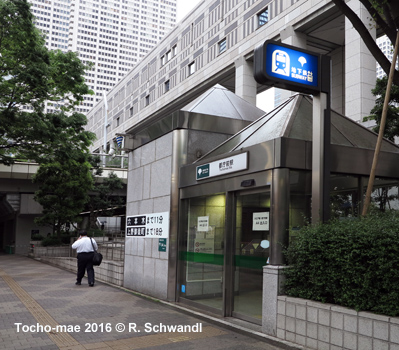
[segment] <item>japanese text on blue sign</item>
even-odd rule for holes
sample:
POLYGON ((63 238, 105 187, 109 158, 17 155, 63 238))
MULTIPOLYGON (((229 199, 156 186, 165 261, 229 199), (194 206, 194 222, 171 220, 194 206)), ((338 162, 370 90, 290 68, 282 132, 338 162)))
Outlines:
POLYGON ((317 87, 318 85, 318 72, 319 58, 318 56, 299 51, 286 47, 271 43, 267 43, 266 64, 266 73, 271 77, 285 80, 310 86, 317 87))

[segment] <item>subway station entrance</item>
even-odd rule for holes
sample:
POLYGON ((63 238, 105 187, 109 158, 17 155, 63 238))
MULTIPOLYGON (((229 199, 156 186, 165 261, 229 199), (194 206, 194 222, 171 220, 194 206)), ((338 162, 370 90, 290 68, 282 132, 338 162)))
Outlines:
MULTIPOLYGON (((263 267, 269 265, 285 265, 284 249, 300 227, 311 221, 312 151, 312 100, 310 96, 298 94, 291 97, 272 112, 260 118, 194 163, 180 168, 179 191, 180 202, 179 209, 177 301, 198 308, 226 317, 235 317, 258 324, 262 324, 265 283, 263 279, 263 267)), ((373 155, 376 134, 341 115, 332 111, 331 126, 331 152, 330 201, 331 217, 341 220, 348 220, 359 215, 373 155)), ((374 197, 377 203, 380 191, 387 194, 388 205, 397 205, 397 200, 389 204, 390 198, 398 197, 398 176, 396 165, 399 159, 399 147, 384 139, 382 150, 383 163, 376 178, 374 197)))
POLYGON ((235 316, 252 319, 256 322, 261 322, 262 299, 262 269, 269 257, 269 239, 270 187, 267 186, 255 191, 238 191, 201 196, 184 200, 184 210, 182 214, 182 224, 187 230, 186 240, 180 244, 181 269, 180 274, 181 282, 180 297, 201 304, 204 308, 217 310, 225 316, 235 316), (228 217, 226 222, 226 212, 233 214, 228 217), (258 220, 254 224, 254 216, 258 220))

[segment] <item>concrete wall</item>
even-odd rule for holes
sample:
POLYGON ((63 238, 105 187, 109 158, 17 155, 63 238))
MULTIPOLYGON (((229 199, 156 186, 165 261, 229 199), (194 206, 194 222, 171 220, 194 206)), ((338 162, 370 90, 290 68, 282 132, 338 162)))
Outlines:
POLYGON ((16 226, 15 251, 16 254, 25 255, 29 254, 31 236, 32 230, 39 230, 39 234, 46 237, 47 233, 52 231, 50 229, 45 227, 41 227, 34 223, 35 215, 17 215, 16 226))
MULTIPOLYGON (((175 132, 171 132, 129 153, 129 165, 126 215, 131 216, 143 214, 166 212, 171 212, 171 207, 173 191, 172 186, 172 166, 177 160, 173 159, 173 137, 179 138, 175 132)), ((175 276, 171 276, 176 269, 169 256, 170 246, 172 239, 168 238, 166 252, 158 252, 159 238, 126 237, 125 246, 125 260, 124 287, 165 300, 169 298, 173 299, 173 295, 168 294, 168 286, 175 276)), ((227 139, 229 135, 193 130, 185 130, 186 143, 178 156, 184 164, 195 162, 199 155, 203 155, 227 139)), ((168 237, 177 237, 177 232, 170 232, 168 237)), ((175 200, 178 200, 178 193, 175 193, 175 200)), ((178 183, 178 179, 174 178, 174 183, 178 183)), ((177 260, 176 255, 172 259, 177 260)))
POLYGON ((34 251, 29 253, 35 258, 54 257, 71 257, 72 255, 72 250, 70 246, 54 246, 46 247, 38 246, 36 243, 35 246, 33 250, 34 251))
POLYGON ((34 199, 34 193, 31 193, 27 194, 21 193, 20 212, 20 214, 41 214, 43 209, 41 205, 37 202, 34 199))
MULTIPOLYGON (((345 109, 344 114, 356 121, 362 121, 364 117, 369 115, 371 110, 375 104, 375 98, 370 91, 375 87, 376 75, 376 60, 370 53, 357 31, 353 30, 353 25, 346 17, 345 20, 345 105, 345 109)), ((348 5, 360 18, 365 24, 373 38, 376 38, 375 22, 371 21, 370 15, 360 1, 350 0, 348 5)))
MULTIPOLYGON (((126 216, 170 211, 171 189, 172 149, 173 134, 169 133, 137 149, 129 154, 129 166, 126 216)), ((124 287, 162 299, 167 299, 168 265, 168 259, 169 245, 166 252, 158 252, 158 238, 126 237, 125 246, 125 258, 124 287)))
POLYGON ((351 309, 331 304, 325 304, 302 299, 283 296, 278 296, 277 319, 277 337, 304 346, 308 349, 329 350, 347 349, 354 350, 375 350, 379 349, 392 350, 399 350, 399 318, 390 317, 366 312, 357 312, 351 309))
MULTIPOLYGON (((122 287, 123 281, 123 262, 109 261, 103 260, 100 266, 94 266, 95 274, 95 280, 100 281, 111 283, 122 287)), ((76 258, 62 257, 43 257, 39 259, 39 260, 64 269, 77 273, 77 262, 76 258)), ((73 278, 71 278, 71 283, 73 283, 73 278)))

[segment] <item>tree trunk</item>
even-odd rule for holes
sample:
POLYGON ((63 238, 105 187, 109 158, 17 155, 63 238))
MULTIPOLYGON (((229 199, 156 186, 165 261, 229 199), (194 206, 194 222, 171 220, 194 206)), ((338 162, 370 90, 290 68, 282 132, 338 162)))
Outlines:
MULTIPOLYGON (((354 11, 342 0, 331 0, 348 19, 359 34, 370 52, 374 57, 384 71, 388 76, 390 69, 391 63, 380 49, 364 24, 354 11)), ((395 85, 399 85, 399 72, 395 70, 393 74, 393 81, 395 85)))
POLYGON ((394 52, 389 76, 382 114, 381 119, 380 128, 375 151, 373 159, 371 171, 364 204, 362 213, 362 217, 367 215, 371 199, 371 195, 374 184, 376 169, 383 138, 389 102, 391 89, 393 80, 393 72, 394 74, 397 59, 399 46, 399 31, 397 34, 394 52))

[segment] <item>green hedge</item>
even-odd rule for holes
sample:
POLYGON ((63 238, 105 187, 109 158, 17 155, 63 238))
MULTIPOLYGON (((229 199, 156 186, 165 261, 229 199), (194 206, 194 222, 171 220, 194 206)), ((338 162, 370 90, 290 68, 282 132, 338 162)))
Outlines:
POLYGON ((45 237, 39 234, 35 234, 31 236, 31 240, 34 241, 42 241, 44 238, 45 237))
POLYGON ((61 239, 56 236, 51 236, 44 238, 42 241, 42 246, 46 247, 49 246, 58 246, 62 245, 62 243, 61 239))
POLYGON ((76 238, 78 234, 74 233, 62 233, 60 238, 54 235, 55 236, 49 236, 43 239, 42 242, 42 246, 58 246, 63 245, 70 244, 71 238, 72 237, 76 238))
POLYGON ((369 311, 390 316, 399 316, 399 213, 393 211, 384 213, 373 214, 365 218, 357 218, 341 221, 332 221, 327 224, 306 227, 292 233, 293 237, 289 247, 286 251, 287 261, 289 266, 285 272, 286 278, 284 289, 286 295, 345 306, 360 311, 369 311))

